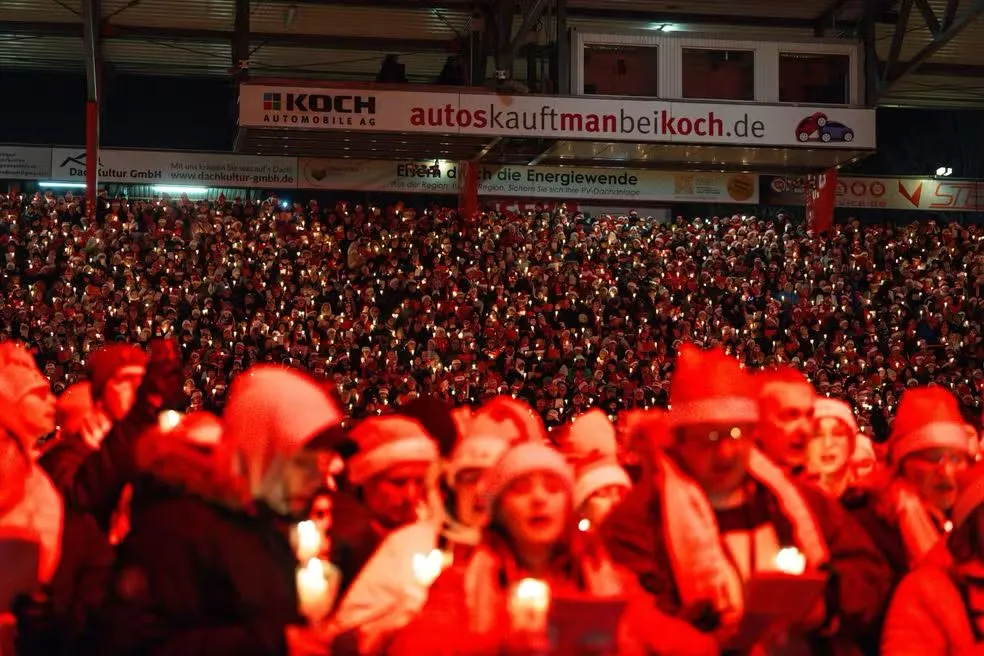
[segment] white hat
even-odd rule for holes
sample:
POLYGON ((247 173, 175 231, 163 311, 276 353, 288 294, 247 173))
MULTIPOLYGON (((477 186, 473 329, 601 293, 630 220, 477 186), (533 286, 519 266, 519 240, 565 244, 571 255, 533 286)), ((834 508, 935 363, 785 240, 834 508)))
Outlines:
POLYGON ((823 418, 833 418, 841 421, 849 428, 853 436, 857 436, 860 432, 853 412, 850 406, 845 402, 841 400, 825 397, 818 397, 814 403, 814 416, 816 420, 823 418))
POLYGON ((348 463, 349 477, 353 484, 360 485, 372 477, 400 464, 411 463, 435 463, 439 457, 437 443, 417 420, 398 415, 388 415, 364 419, 351 431, 350 436, 358 445, 358 450, 348 463))
POLYGON ((234 447, 240 450, 244 457, 252 493, 257 496, 269 487, 271 480, 279 475, 279 466, 316 436, 341 423, 342 413, 329 394, 310 377, 301 371, 280 366, 263 364, 252 367, 233 379, 223 415, 225 436, 234 447))
POLYGON ((490 508, 494 505, 500 495, 515 481, 522 476, 537 472, 549 472, 557 475, 573 493, 574 481, 573 471, 561 454, 551 447, 539 442, 522 442, 506 451, 492 468, 488 469, 482 479, 480 485, 486 506, 490 508))
POLYGON ((469 422, 462 433, 461 438, 454 449, 447 464, 446 473, 448 483, 453 486, 459 472, 470 469, 477 469, 484 470, 494 465, 510 445, 510 441, 504 436, 494 431, 494 428, 486 418, 480 418, 475 421, 469 422))
POLYGON ((577 460, 589 456, 598 455, 615 457, 617 453, 617 443, 615 427, 602 409, 594 408, 574 419, 570 424, 559 431, 555 439, 559 448, 569 460, 577 460))
POLYGON ((856 438, 855 448, 851 457, 851 462, 858 463, 867 460, 876 460, 877 458, 872 440, 864 434, 859 433, 856 438))
POLYGON ((579 508, 595 493, 607 487, 618 486, 628 489, 632 486, 631 480, 627 473, 618 463, 614 457, 599 457, 593 460, 585 462, 577 468, 573 494, 575 507, 579 508))

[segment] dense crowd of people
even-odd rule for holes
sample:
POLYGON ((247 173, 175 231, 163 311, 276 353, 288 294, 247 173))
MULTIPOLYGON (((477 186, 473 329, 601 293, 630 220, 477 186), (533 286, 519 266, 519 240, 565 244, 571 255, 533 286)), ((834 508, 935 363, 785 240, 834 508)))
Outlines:
POLYGON ((519 215, 491 212, 465 218, 452 211, 265 203, 108 200, 90 223, 74 198, 7 196, 0 217, 0 246, 5 251, 0 362, 0 655, 249 654, 279 656, 410 654, 937 655, 984 653, 984 464, 978 466, 982 383, 981 288, 984 283, 982 228, 955 224, 843 225, 821 238, 792 223, 734 216, 661 224, 639 216, 590 218, 560 210, 519 215))
POLYGON ((185 385, 195 408, 220 409, 231 377, 256 362, 288 363, 336 380, 346 410, 355 418, 380 413, 427 393, 474 405, 504 392, 527 400, 553 427, 596 405, 613 415, 626 408, 665 406, 672 353, 684 339, 703 346, 721 345, 751 367, 788 363, 803 369, 822 393, 850 400, 868 434, 885 439, 890 415, 904 388, 936 381, 951 387, 970 417, 978 417, 983 387, 984 227, 927 222, 871 225, 843 224, 822 241, 792 223, 734 216, 657 223, 640 215, 589 218, 561 210, 523 215, 488 213, 467 221, 448 209, 413 210, 310 203, 285 207, 275 198, 257 205, 222 198, 218 202, 105 200, 94 223, 83 217, 79 198, 50 195, 0 198, 0 245, 5 251, 0 334, 29 342, 57 392, 80 378, 91 350, 119 340, 145 345, 156 335, 178 338, 187 360, 185 385))

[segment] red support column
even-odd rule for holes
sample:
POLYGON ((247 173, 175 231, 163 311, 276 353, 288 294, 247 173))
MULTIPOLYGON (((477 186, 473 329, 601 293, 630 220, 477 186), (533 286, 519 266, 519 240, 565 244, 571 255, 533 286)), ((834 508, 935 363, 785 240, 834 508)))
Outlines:
POLYGON ((86 106, 86 173, 85 177, 86 191, 86 202, 87 214, 90 220, 95 220, 97 203, 99 156, 99 102, 90 100, 86 106))

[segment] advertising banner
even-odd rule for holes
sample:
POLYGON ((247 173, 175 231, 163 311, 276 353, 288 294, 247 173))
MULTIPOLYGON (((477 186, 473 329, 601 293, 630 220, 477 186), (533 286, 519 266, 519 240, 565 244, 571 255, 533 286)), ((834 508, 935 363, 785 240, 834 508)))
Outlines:
MULTIPOLYGON (((483 165, 477 169, 478 196, 627 201, 697 202, 757 204, 759 200, 758 177, 751 174, 699 173, 593 168, 483 165)), ((456 163, 441 161, 413 162, 391 162, 372 160, 329 160, 300 158, 299 167, 299 188, 407 193, 458 194, 464 184, 456 163)))
POLYGON ((474 93, 442 93, 344 88, 321 88, 283 87, 245 84, 241 87, 239 125, 245 127, 450 134, 478 136, 567 139, 653 143, 680 143, 875 149, 875 110, 753 104, 704 103, 673 101, 541 96, 514 96, 474 93))
MULTIPOLYGON (((297 184, 297 159, 293 157, 259 157, 229 154, 120 150, 101 150, 99 158, 99 182, 245 188, 295 188, 297 184)), ((85 149, 51 148, 50 178, 57 181, 82 182, 85 178, 85 149)))
POLYGON ((834 211, 836 204, 837 169, 832 169, 822 173, 808 176, 805 198, 807 223, 816 234, 823 234, 832 227, 834 220, 834 211))
MULTIPOLYGON (((836 207, 878 209, 940 211, 962 211, 969 212, 984 211, 984 182, 929 178, 841 177, 837 180, 836 207)), ((773 177, 768 180, 768 203, 776 205, 800 205, 804 204, 805 178, 795 177, 773 177)))
POLYGON ((44 147, 14 146, 0 145, 0 179, 22 180, 44 179, 49 177, 51 164, 51 149, 44 147))

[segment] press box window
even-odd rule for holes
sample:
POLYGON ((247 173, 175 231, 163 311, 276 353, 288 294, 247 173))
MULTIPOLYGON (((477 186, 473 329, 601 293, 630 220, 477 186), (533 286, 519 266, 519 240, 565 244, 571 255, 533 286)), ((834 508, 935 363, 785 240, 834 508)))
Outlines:
POLYGON ((591 95, 658 97, 658 54, 656 46, 637 46, 586 44, 584 48, 584 93, 591 95))
POLYGON ((754 75, 754 51, 684 48, 682 52, 683 76, 682 74, 683 98, 696 99, 751 101, 755 100, 754 75))
POLYGON ((779 102, 811 104, 850 104, 849 85, 850 57, 845 54, 780 53, 779 66, 779 102))

